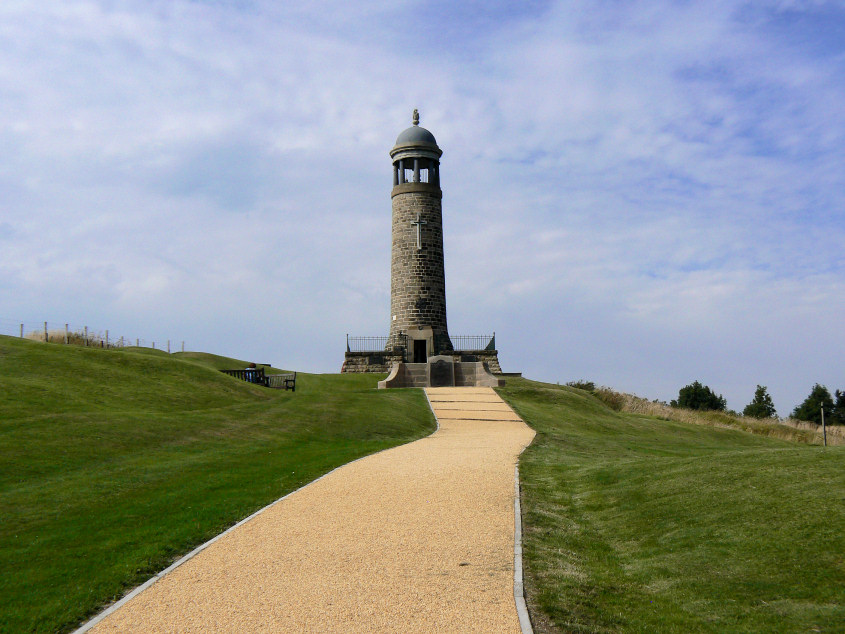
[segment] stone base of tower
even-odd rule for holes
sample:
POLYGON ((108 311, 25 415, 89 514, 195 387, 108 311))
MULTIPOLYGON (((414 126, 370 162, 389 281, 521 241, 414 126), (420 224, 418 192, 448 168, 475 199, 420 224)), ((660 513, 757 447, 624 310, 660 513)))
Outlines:
POLYGON ((378 383, 378 389, 393 388, 434 387, 501 387, 505 385, 505 379, 493 376, 483 362, 455 362, 451 355, 440 355, 429 358, 428 363, 410 363, 398 362, 394 364, 388 377, 378 383))
POLYGON ((345 359, 340 373, 389 373, 394 363, 405 361, 403 353, 382 352, 351 352, 347 351, 345 354, 345 359))
MULTIPOLYGON (((354 352, 346 351, 341 373, 389 373, 395 363, 404 363, 406 360, 404 352, 354 352)), ((464 351, 453 351, 445 354, 453 359, 453 363, 481 363, 494 375, 503 375, 498 358, 498 350, 466 350, 464 351)))
POLYGON ((498 350, 484 350, 479 350, 457 351, 452 355, 456 362, 468 363, 469 362, 481 362, 494 375, 503 375, 498 358, 498 350))

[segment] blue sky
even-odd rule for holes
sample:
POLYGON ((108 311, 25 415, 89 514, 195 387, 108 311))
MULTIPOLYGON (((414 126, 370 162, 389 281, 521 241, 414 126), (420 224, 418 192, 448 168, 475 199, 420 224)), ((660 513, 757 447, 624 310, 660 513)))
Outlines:
POLYGON ((787 414, 818 383, 845 389, 843 318, 845 312, 845 5, 841 2, 447 2, 335 3, 95 1, 35 2, 6 0, 0 8, 0 330, 14 334, 19 322, 82 325, 148 341, 185 340, 188 347, 309 371, 338 371, 347 334, 385 335, 389 326, 390 148, 416 107, 441 146, 449 325, 452 334, 496 333, 504 369, 551 382, 586 379, 651 398, 672 399, 682 386, 698 379, 725 395, 734 410, 749 402, 758 383, 767 385, 780 414, 787 414))

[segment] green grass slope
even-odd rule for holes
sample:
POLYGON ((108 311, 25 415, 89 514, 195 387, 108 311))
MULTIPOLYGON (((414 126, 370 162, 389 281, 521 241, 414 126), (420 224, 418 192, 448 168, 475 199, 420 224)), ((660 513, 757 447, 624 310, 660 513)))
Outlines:
POLYGON ((208 355, 186 359, 138 350, 106 350, 32 342, 0 336, 0 618, 0 632, 44 632, 67 631, 192 548, 275 499, 352 459, 432 433, 435 421, 420 390, 376 391, 377 375, 298 375, 296 393, 267 389, 236 380, 215 370, 218 364, 232 362, 208 355))
POLYGON ((537 632, 838 632, 845 631, 845 447, 822 448, 726 430, 615 412, 585 391, 511 379, 501 393, 538 433, 520 460, 527 596, 537 632))
MULTIPOLYGON (((250 362, 205 352, 199 352, 190 351, 186 352, 175 352, 171 357, 186 361, 192 361, 212 368, 217 370, 232 369, 242 369, 247 367, 250 362)), ((264 367, 267 374, 280 373, 285 373, 288 371, 278 369, 271 366, 258 363, 257 367, 264 367)))

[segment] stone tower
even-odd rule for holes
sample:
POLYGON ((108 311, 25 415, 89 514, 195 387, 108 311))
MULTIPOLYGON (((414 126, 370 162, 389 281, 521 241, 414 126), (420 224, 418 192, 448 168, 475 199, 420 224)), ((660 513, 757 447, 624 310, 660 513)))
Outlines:
POLYGON ((440 159, 442 152, 431 132, 419 126, 419 113, 414 109, 412 125, 400 134, 390 152, 393 168, 391 243, 391 311, 388 337, 347 337, 345 358, 341 371, 345 373, 356 372, 388 373, 387 378, 378 382, 378 388, 442 386, 504 386, 504 379, 493 375, 501 373, 494 335, 454 337, 460 348, 454 348, 447 326, 442 215, 442 193, 440 185, 440 159))
POLYGON ((419 126, 418 110, 414 110, 412 125, 399 135, 390 153, 393 165, 391 278, 391 315, 388 350, 396 351, 405 347, 407 362, 424 363, 429 357, 451 352, 453 348, 447 329, 442 215, 442 192, 440 186, 440 159, 442 152, 431 132, 419 126))

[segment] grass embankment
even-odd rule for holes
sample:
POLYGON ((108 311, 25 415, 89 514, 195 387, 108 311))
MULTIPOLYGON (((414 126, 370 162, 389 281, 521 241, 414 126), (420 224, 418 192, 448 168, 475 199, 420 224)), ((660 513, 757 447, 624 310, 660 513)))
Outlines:
POLYGON ((734 431, 614 411, 590 394, 569 388, 511 379, 501 393, 538 433, 520 460, 527 595, 537 632, 845 632, 845 447, 823 448, 734 431))
POLYGON ((377 375, 298 375, 296 393, 267 389, 242 382, 213 369, 233 361, 208 355, 189 355, 182 360, 158 351, 137 349, 103 350, 32 342, 0 336, 0 571, 0 632, 67 631, 130 588, 138 585, 182 554, 280 496, 353 459, 433 432, 434 420, 421 390, 375 391, 377 375))

